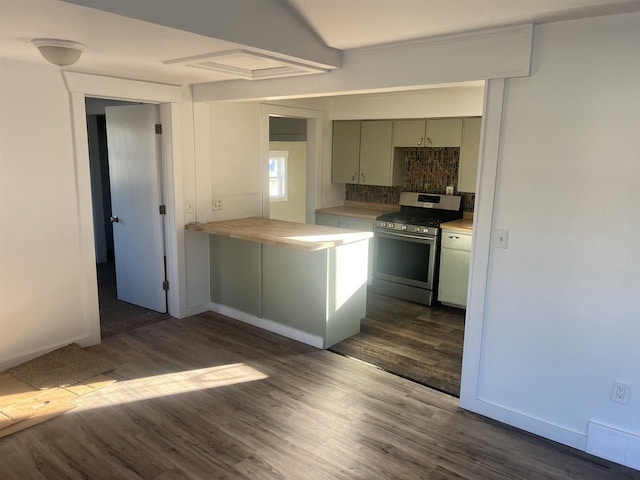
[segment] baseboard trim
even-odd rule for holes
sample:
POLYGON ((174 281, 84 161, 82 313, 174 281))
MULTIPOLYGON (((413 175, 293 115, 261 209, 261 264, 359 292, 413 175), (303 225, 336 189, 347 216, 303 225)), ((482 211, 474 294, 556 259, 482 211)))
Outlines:
POLYGON ((320 349, 324 348, 324 340, 322 337, 305 332, 295 328, 284 325, 268 319, 258 317, 224 305, 213 303, 209 303, 209 310, 229 317, 257 327, 292 339, 320 349))
POLYGON ((493 403, 489 401, 477 398, 470 402, 461 398, 460 406, 465 409, 515 427, 520 429, 580 450, 585 452, 587 439, 586 433, 575 431, 507 408, 493 403))
POLYGON ((0 362, 0 372, 4 372, 10 368, 39 357, 59 348, 61 348, 73 343, 77 343, 83 348, 96 344, 94 337, 90 334, 81 337, 69 339, 65 341, 55 343, 32 352, 15 358, 2 360, 0 362))
POLYGON ((200 314, 211 310, 211 303, 207 301, 208 302, 203 302, 192 305, 189 305, 181 309, 179 318, 185 318, 191 316, 200 314))

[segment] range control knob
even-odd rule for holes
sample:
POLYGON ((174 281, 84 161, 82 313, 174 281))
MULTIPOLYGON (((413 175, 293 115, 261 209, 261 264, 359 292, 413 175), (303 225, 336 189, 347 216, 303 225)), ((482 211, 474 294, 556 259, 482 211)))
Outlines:
POLYGON ((402 225, 401 228, 401 230, 406 231, 407 229, 407 225, 402 225))
POLYGON ((380 226, 384 228, 387 227, 387 223, 385 222, 381 222, 380 226))
POLYGON ((415 228, 414 226, 414 231, 415 233, 419 233, 421 232, 421 228, 420 226, 416 226, 415 228))
POLYGON ((387 226, 389 228, 394 228, 394 223, 388 223, 387 226))

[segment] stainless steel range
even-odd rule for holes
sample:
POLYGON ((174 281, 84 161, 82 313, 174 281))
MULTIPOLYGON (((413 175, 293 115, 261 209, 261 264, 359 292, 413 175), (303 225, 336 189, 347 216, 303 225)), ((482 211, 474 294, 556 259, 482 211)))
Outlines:
POLYGON ((402 192, 400 196, 401 211, 377 216, 374 235, 375 243, 375 254, 373 290, 379 293, 427 305, 431 305, 437 294, 438 270, 440 243, 440 224, 463 217, 460 196, 410 192, 402 192))

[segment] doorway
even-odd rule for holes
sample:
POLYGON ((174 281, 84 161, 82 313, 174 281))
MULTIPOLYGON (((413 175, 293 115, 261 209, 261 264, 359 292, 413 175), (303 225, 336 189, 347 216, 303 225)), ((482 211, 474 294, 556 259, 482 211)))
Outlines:
MULTIPOLYGON (((165 277, 164 233, 162 229, 143 228, 140 239, 121 235, 126 221, 120 221, 114 208, 121 214, 127 209, 125 216, 129 221, 134 215, 128 206, 141 203, 144 209, 145 200, 132 197, 122 186, 122 165, 117 169, 118 163, 131 161, 117 150, 128 142, 118 130, 117 120, 124 115, 130 122, 139 123, 131 114, 140 109, 152 110, 157 118, 157 105, 91 98, 87 97, 85 101, 91 183, 94 232, 101 338, 112 335, 167 318, 167 307, 166 292, 161 292, 162 298, 151 304, 137 293, 139 285, 148 281, 149 275, 165 277), (140 247, 147 250, 153 242, 160 245, 155 270, 140 276, 137 271, 152 269, 149 261, 138 261, 140 247), (117 145, 112 142, 111 149, 116 153, 110 163, 109 154, 109 113, 111 117, 111 136, 117 139, 117 145), (115 170, 117 180, 112 183, 112 174, 115 170), (128 268, 135 268, 137 273, 131 274, 128 268), (114 226, 119 229, 114 236, 114 226), (115 117, 112 109, 117 109, 115 117)), ((162 178, 161 161, 154 159, 151 164, 147 163, 143 170, 131 171, 130 165, 125 165, 125 174, 131 178, 140 177, 143 181, 137 184, 155 183, 158 187, 160 199, 157 203, 162 203, 162 178)), ((134 192, 144 191, 138 186, 134 186, 134 192)), ((132 131, 125 122, 121 128, 132 131)), ((132 222, 128 222, 127 227, 131 228, 132 222)), ((145 190, 147 196, 154 196, 145 190)))
POLYGON ((269 218, 300 223, 306 223, 306 208, 307 158, 307 120, 302 118, 296 118, 269 116, 269 157, 268 161, 269 183, 269 218))
POLYGON ((261 162, 261 172, 263 201, 262 202, 262 216, 270 219, 269 176, 270 134, 270 123, 272 118, 286 118, 301 121, 306 125, 306 161, 305 212, 304 223, 315 223, 315 212, 320 204, 320 193, 322 189, 322 172, 321 168, 324 115, 324 111, 293 107, 265 104, 261 104, 260 138, 261 162))

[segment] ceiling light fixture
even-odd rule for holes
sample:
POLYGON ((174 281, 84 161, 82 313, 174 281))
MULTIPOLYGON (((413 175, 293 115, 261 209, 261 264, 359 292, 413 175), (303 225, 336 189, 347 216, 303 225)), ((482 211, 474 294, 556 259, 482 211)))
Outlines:
POLYGON ((34 46, 37 47, 44 58, 51 63, 60 67, 74 64, 79 58, 81 54, 87 47, 83 44, 75 41, 47 38, 36 38, 31 41, 34 46))

